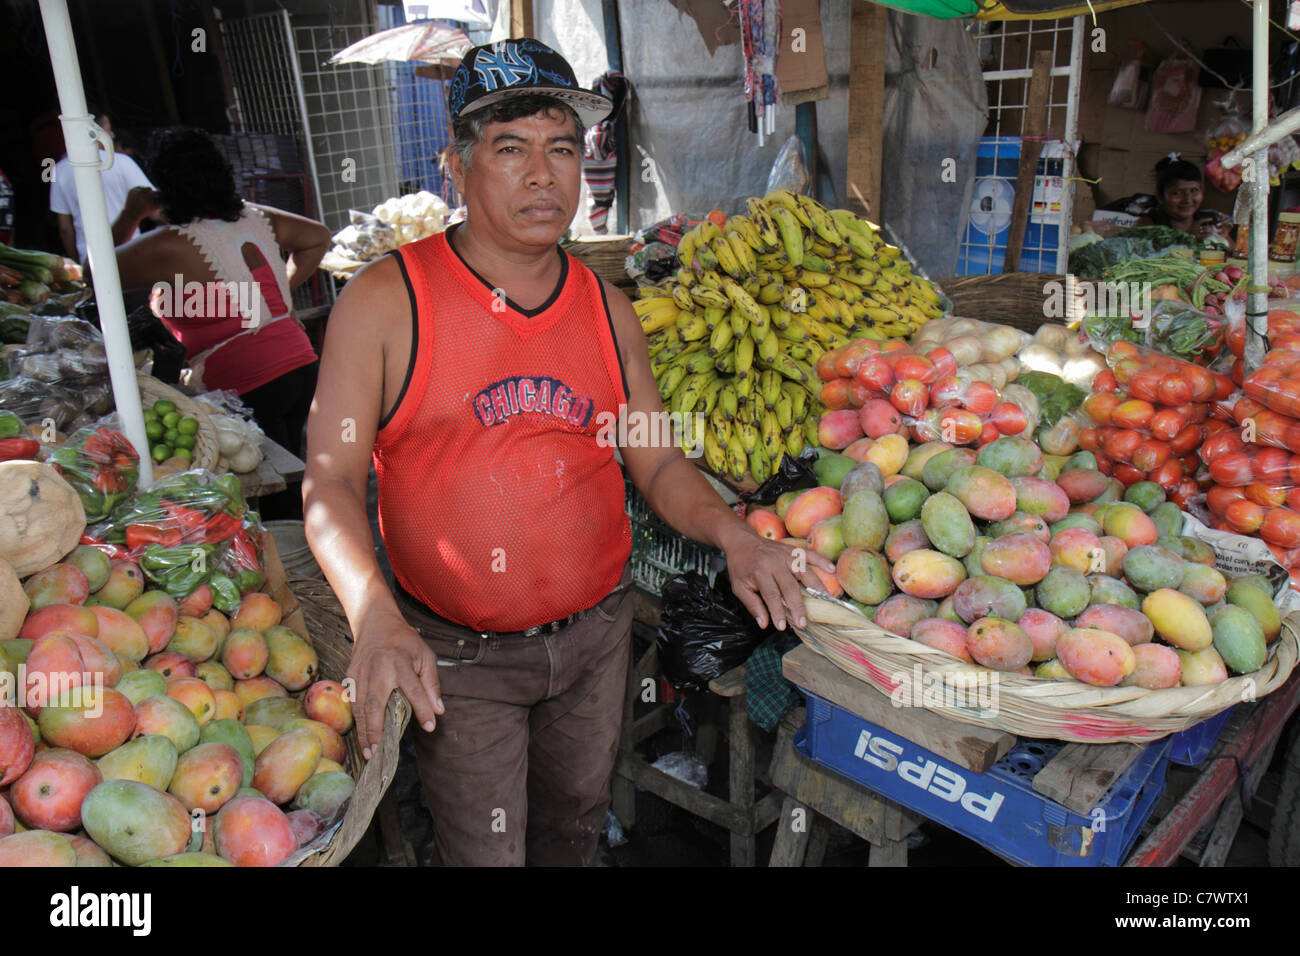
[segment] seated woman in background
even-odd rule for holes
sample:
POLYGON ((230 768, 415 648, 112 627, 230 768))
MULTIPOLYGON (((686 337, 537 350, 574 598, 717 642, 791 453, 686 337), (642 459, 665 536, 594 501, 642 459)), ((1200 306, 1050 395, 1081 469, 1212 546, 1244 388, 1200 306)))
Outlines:
MULTIPOLYGON (((237 192, 231 168, 207 134, 188 128, 160 132, 152 145, 149 171, 157 190, 153 197, 169 224, 117 247, 116 256, 123 289, 153 289, 149 305, 185 348, 188 365, 203 390, 228 389, 237 392, 266 436, 301 458, 303 429, 314 391, 318 360, 307 334, 293 313, 291 293, 311 276, 331 242, 330 232, 320 223, 285 211, 244 202, 237 192), (201 283, 205 294, 201 296, 189 283, 201 283)), ((301 517, 300 493, 296 486, 262 501, 263 517, 301 517)), ((121 215, 134 216, 150 206, 148 197, 133 197, 121 215)))
POLYGON ((1231 218, 1218 210, 1202 208, 1203 192, 1201 171, 1195 164, 1181 159, 1178 153, 1171 153, 1156 164, 1156 196, 1159 204, 1149 215, 1138 218, 1136 226, 1158 225, 1167 226, 1187 232, 1202 240, 1215 233, 1228 239, 1232 225, 1231 218))

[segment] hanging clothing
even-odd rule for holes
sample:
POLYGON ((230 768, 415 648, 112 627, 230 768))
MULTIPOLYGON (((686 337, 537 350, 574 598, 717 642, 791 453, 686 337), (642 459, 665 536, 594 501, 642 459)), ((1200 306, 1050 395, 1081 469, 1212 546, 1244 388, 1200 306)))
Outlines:
POLYGON ((616 125, 630 90, 628 82, 622 74, 611 70, 593 83, 593 92, 609 98, 615 105, 609 117, 587 129, 584 140, 583 175, 587 182, 590 198, 589 219, 596 233, 603 234, 608 232, 607 218, 616 194, 616 173, 619 149, 626 146, 617 142, 616 125))
POLYGON ((202 218, 175 229, 193 243, 218 280, 206 283, 185 283, 183 288, 153 293, 150 300, 153 311, 185 347, 187 363, 206 389, 229 389, 242 394, 316 361, 317 356, 303 328, 293 316, 287 272, 267 216, 246 204, 237 222, 202 218), (261 263, 250 268, 244 260, 244 250, 250 243, 256 250, 261 263))

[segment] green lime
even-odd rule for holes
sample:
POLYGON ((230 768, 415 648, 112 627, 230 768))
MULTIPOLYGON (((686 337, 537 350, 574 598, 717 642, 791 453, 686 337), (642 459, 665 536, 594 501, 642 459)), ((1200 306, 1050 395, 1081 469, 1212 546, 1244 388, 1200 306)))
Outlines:
POLYGON ((175 411, 175 406, 173 402, 164 399, 156 401, 153 407, 153 411, 157 416, 162 417, 175 411))
POLYGON ((185 449, 193 449, 196 444, 196 436, 187 434, 179 434, 176 438, 172 445, 178 450, 185 449))
POLYGON ((196 435, 199 428, 199 424, 197 420, 191 417, 185 417, 180 419, 177 425, 177 430, 183 435, 196 435))
POLYGON ((191 451, 188 447, 179 447, 175 450, 174 457, 181 458, 188 462, 193 461, 193 455, 191 451))
POLYGON ((159 420, 157 414, 151 409, 145 409, 143 413, 143 420, 147 423, 159 420))
POLYGON ((167 428, 162 437, 163 442, 170 446, 175 446, 179 433, 173 428, 167 428))
POLYGON ((164 426, 156 420, 146 421, 146 435, 150 441, 156 441, 163 437, 165 430, 164 426))
POLYGON ((165 445, 159 444, 152 447, 151 455, 154 461, 160 463, 171 457, 171 450, 165 445))
POLYGON ((168 430, 175 429, 180 419, 180 415, 174 411, 169 411, 162 416, 162 422, 168 430))

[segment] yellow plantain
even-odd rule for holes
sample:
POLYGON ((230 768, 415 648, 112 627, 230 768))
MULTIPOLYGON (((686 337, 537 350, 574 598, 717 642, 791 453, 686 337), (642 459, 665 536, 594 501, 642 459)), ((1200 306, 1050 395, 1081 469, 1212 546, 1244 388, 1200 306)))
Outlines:
POLYGON ((704 442, 704 459, 708 468, 716 474, 724 474, 727 469, 727 463, 726 442, 719 443, 717 436, 710 432, 706 432, 704 442))
POLYGON ((738 338, 734 350, 736 358, 736 375, 742 375, 748 373, 752 366, 756 344, 751 336, 747 334, 738 338))
POLYGON ((771 474, 771 463, 766 448, 761 444, 756 444, 748 457, 749 471, 755 482, 762 484, 771 474))
POLYGON ((738 261, 730 244, 725 236, 721 236, 709 243, 709 248, 713 251, 717 258, 721 271, 735 278, 741 278, 746 274, 738 261))
POLYGON ((776 223, 780 232, 783 250, 788 259, 791 266, 797 267, 802 263, 804 254, 801 225, 790 210, 782 206, 771 206, 770 211, 773 219, 776 223))
POLYGON ((691 289, 689 294, 694 303, 705 308, 728 308, 728 298, 723 293, 697 284, 691 289))
POLYGON ((715 356, 733 347, 734 332, 731 323, 727 321, 721 321, 713 328, 708 347, 708 354, 715 356))
POLYGON ((741 232, 735 229, 729 228, 724 231, 724 238, 742 269, 748 274, 752 274, 758 271, 755 250, 747 241, 741 232))

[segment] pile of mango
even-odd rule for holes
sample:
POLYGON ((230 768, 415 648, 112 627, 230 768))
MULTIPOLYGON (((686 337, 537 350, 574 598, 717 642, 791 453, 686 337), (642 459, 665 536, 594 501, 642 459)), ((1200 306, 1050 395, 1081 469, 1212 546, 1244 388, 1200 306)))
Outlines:
POLYGON ((17 636, 0 643, 0 865, 277 865, 316 837, 341 813, 355 786, 345 768, 344 736, 353 727, 349 694, 337 682, 318 680, 318 658, 307 639, 282 623, 282 608, 268 593, 248 592, 230 618, 212 606, 211 589, 198 590, 180 602, 162 590, 146 591, 139 569, 129 562, 110 561, 94 548, 79 548, 63 562, 29 577, 23 588, 31 607, 17 636))
POLYGON ((759 533, 797 548, 808 548, 836 562, 835 575, 816 570, 829 594, 845 597, 880 627, 985 667, 1047 678, 1073 678, 1098 686, 1135 685, 1150 689, 1214 683, 1259 669, 1282 624, 1267 580, 1255 576, 1229 581, 1215 566, 1214 552, 1202 541, 1181 535, 1182 513, 1158 484, 1147 480, 1126 486, 1098 470, 1095 455, 1084 450, 1070 457, 1046 456, 1033 441, 1001 436, 977 450, 936 441, 912 447, 900 435, 855 441, 844 454, 826 453, 814 464, 821 486, 785 494, 770 508, 750 509, 747 519, 759 533))

